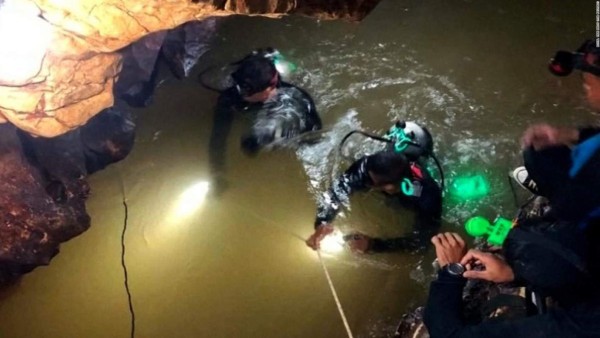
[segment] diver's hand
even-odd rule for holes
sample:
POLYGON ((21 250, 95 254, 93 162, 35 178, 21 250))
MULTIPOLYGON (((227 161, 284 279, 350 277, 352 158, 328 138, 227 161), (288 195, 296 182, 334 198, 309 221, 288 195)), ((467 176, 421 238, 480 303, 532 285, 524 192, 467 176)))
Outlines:
POLYGON ((344 238, 351 251, 357 253, 363 253, 367 252, 371 244, 371 239, 369 236, 359 233, 355 233, 344 236, 344 238))
POLYGON ((537 124, 529 127, 524 133, 522 139, 522 144, 523 148, 532 147, 536 150, 540 150, 548 147, 560 145, 571 145, 576 143, 579 138, 579 131, 574 128, 559 128, 546 124, 537 124))
POLYGON ((448 264, 453 263, 459 263, 466 251, 466 245, 463 239, 462 239, 457 233, 441 233, 431 238, 431 242, 435 245, 437 259, 440 267, 443 267, 448 264))
POLYGON ((312 249, 317 250, 320 248, 320 241, 326 236, 334 231, 334 227, 328 224, 322 224, 315 229, 315 231, 306 241, 307 246, 311 247, 312 249))
POLYGON ((486 253, 476 250, 471 250, 461 259, 461 264, 465 266, 467 270, 463 275, 465 278, 474 279, 481 279, 497 283, 504 283, 514 281, 514 273, 512 269, 502 258, 490 253, 486 253), (473 270, 473 261, 477 265, 484 266, 482 271, 473 270))

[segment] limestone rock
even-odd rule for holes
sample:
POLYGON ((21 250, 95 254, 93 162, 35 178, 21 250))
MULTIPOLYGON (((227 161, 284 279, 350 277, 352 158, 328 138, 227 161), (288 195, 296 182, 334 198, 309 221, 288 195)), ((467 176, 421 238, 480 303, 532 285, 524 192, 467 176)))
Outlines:
POLYGON ((51 139, 32 136, 25 132, 16 130, 14 126, 7 124, 0 125, 0 200, 0 285, 40 265, 46 265, 58 251, 60 243, 66 241, 88 229, 90 225, 90 219, 85 210, 85 203, 89 190, 86 180, 87 175, 125 157, 133 147, 135 132, 135 127, 129 114, 122 110, 111 107, 92 118, 86 126, 51 139))
POLYGON ((32 134, 47 137, 57 136, 84 124, 97 113, 113 105, 113 88, 122 66, 122 56, 119 51, 150 33, 172 29, 187 22, 237 13, 242 14, 278 15, 286 13, 303 13, 324 18, 360 19, 374 7, 379 0, 160 0, 139 1, 135 0, 87 0, 73 1, 51 0, 5 0, 0 7, 0 64, 4 65, 0 71, 0 122, 9 121, 16 126, 32 134), (15 30, 24 34, 14 34, 15 30))

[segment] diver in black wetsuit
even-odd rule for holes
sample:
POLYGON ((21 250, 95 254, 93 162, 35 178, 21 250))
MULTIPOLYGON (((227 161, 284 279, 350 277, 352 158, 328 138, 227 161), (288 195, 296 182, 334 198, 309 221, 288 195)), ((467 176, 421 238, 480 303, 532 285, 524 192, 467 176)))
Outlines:
POLYGON ((371 239, 364 235, 359 234, 347 236, 350 246, 360 252, 370 251, 417 250, 425 247, 432 234, 437 230, 442 210, 442 201, 441 190, 437 183, 417 161, 410 161, 404 154, 387 150, 368 156, 362 157, 351 165, 332 185, 319 205, 315 225, 315 231, 306 242, 308 246, 317 249, 322 238, 333 231, 331 224, 339 210, 341 204, 348 201, 349 195, 357 191, 364 191, 371 189, 381 191, 388 196, 398 199, 402 205, 416 210, 417 214, 413 233, 407 236, 388 240, 378 239, 371 239))
POLYGON ((209 158, 212 174, 216 184, 222 187, 225 168, 225 153, 227 137, 231 128, 234 113, 240 111, 246 114, 252 114, 252 125, 241 140, 241 148, 248 154, 255 154, 260 150, 273 145, 277 142, 290 139, 303 133, 321 129, 321 121, 313 101, 309 94, 301 88, 283 81, 275 66, 274 61, 266 51, 256 51, 239 62, 239 68, 231 75, 235 85, 222 92, 215 107, 213 127, 209 143, 209 158))

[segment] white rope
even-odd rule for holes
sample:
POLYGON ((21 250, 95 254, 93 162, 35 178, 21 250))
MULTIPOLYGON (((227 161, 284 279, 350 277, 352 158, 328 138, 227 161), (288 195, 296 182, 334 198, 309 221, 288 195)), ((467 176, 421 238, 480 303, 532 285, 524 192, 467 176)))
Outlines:
POLYGON ((317 254, 320 262, 325 273, 328 283, 333 295, 335 301, 339 312, 347 332, 349 338, 353 338, 353 336, 347 320, 336 292, 332 281, 321 255, 320 250, 317 250, 317 254))

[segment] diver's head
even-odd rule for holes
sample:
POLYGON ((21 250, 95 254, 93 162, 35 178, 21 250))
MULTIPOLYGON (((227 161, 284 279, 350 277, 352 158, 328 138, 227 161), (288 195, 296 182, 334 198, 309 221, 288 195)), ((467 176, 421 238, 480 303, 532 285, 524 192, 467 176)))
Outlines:
POLYGON ((264 56, 258 55, 253 55, 243 60, 236 71, 232 75, 236 87, 241 97, 248 102, 263 102, 269 99, 275 92, 279 79, 279 75, 272 61, 264 56))
POLYGON ((595 110, 600 110, 600 48, 596 47, 596 42, 592 40, 587 40, 574 52, 561 50, 557 52, 550 62, 549 67, 550 72, 558 76, 567 76, 575 69, 582 71, 583 85, 588 102, 595 110))
POLYGON ((366 164, 366 169, 370 179, 370 186, 375 189, 385 192, 389 194, 394 194, 400 192, 400 182, 405 178, 410 177, 410 163, 404 154, 389 151, 382 151, 368 157, 366 164))

